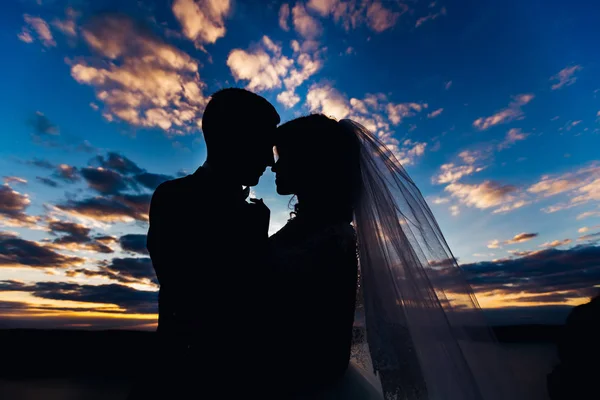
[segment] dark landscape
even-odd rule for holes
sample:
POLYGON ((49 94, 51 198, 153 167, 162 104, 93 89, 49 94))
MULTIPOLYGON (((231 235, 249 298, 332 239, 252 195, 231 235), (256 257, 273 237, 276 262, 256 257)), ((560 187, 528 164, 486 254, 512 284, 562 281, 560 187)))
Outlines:
MULTIPOLYGON (((0 363, 0 377, 7 379, 52 378, 72 377, 76 378, 91 377, 100 377, 129 379, 140 369, 152 362, 154 343, 156 336, 155 332, 112 330, 103 331, 63 330, 8 329, 0 331, 0 353, 4 362, 0 363)), ((562 327, 555 325, 526 325, 522 326, 503 326, 493 328, 501 343, 521 344, 554 344, 559 337, 562 327)), ((355 337, 360 337, 360 330, 355 328, 355 337)))

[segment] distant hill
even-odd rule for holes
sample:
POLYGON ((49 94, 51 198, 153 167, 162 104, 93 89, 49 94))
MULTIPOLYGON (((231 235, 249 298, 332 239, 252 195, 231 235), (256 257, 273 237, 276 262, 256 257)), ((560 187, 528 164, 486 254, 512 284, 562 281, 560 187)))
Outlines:
MULTIPOLYGON (((130 378, 136 373, 153 363, 153 352, 156 336, 155 332, 129 331, 40 330, 27 329, 0 330, 0 377, 17 379, 26 378, 91 377, 130 378)), ((504 326, 494 328, 498 339, 503 342, 523 342, 536 343, 557 341, 562 326, 546 325, 528 325, 526 326, 504 326)), ((354 337, 361 337, 361 328, 355 328, 354 337)))

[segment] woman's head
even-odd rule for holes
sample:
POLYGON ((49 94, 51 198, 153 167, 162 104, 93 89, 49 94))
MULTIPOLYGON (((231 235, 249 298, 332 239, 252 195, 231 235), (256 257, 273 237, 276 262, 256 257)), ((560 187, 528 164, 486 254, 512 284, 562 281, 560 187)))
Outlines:
POLYGON ((276 175, 277 192, 282 195, 294 194, 298 196, 300 209, 307 207, 326 209, 330 212, 340 211, 345 214, 351 213, 360 188, 360 176, 359 161, 360 147, 358 139, 353 131, 337 121, 320 114, 314 114, 290 121, 277 128, 275 143, 278 159, 273 169, 276 175))

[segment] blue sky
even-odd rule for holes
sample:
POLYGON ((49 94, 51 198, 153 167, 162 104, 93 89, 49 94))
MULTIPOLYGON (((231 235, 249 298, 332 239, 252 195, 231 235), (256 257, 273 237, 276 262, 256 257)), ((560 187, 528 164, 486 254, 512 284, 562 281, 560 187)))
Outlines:
MULTIPOLYGON (((0 114, 4 134, 0 136, 0 167, 5 181, 1 193, 0 297, 10 324, 38 324, 51 318, 56 326, 106 326, 151 326, 156 317, 151 305, 156 288, 150 265, 142 245, 147 226, 145 207, 156 182, 195 170, 206 157, 199 122, 210 94, 223 87, 245 87, 263 95, 276 106, 284 121, 312 112, 357 120, 377 133, 399 157, 427 199, 460 263, 473 275, 481 306, 492 309, 517 307, 526 310, 575 305, 585 301, 600 283, 600 252, 596 245, 600 230, 600 159, 597 152, 600 134, 600 55, 594 51, 600 28, 594 23, 599 7, 591 2, 527 1, 362 1, 316 0, 292 2, 204 1, 183 0, 126 2, 104 1, 20 0, 2 5, 0 43, 5 59, 0 68, 4 83, 0 98, 0 114), (520 285, 528 277, 548 286, 542 293, 520 285), (127 302, 116 302, 95 292, 126 293, 127 302), (506 279, 502 288, 486 286, 485 277, 506 279)), ((272 208, 272 232, 287 222, 289 199, 275 195, 273 175, 267 172, 253 192, 272 208)))

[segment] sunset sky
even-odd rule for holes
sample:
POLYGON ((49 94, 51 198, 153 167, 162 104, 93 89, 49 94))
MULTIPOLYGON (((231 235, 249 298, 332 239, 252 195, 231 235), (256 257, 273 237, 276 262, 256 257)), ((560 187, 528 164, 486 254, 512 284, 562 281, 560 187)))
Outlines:
MULTIPOLYGON (((154 328, 156 321, 157 284, 145 247, 149 201, 153 190, 163 181, 192 172, 206 159, 200 118, 211 93, 226 87, 243 87, 261 94, 274 104, 284 121, 313 112, 356 120, 375 132, 396 153, 427 199, 457 259, 469 275, 480 302, 491 317, 503 323, 561 322, 569 306, 586 302, 600 287, 600 53, 596 50, 600 29, 597 18, 600 6, 591 1, 520 1, 314 0, 297 2, 224 0, 114 1, 13 0, 3 3, 0 18, 1 73, 0 204, 0 327, 154 328)), ((276 196, 273 175, 268 171, 252 194, 265 200, 272 211, 272 233, 282 227, 289 217, 289 197, 276 196)))

